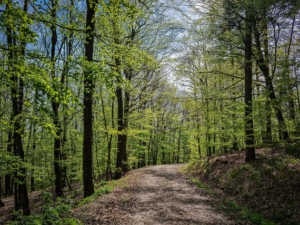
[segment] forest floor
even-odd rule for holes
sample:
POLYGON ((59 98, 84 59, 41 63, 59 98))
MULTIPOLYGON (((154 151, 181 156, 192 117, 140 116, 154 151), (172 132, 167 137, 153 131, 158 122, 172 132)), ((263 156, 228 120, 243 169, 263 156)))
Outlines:
MULTIPOLYGON (((236 153, 223 156, 194 160, 187 164, 180 164, 151 166, 130 171, 126 176, 119 180, 106 183, 96 183, 96 193, 90 198, 82 199, 82 189, 81 185, 74 187, 73 191, 66 192, 68 203, 74 208, 69 212, 63 214, 63 219, 76 218, 84 224, 123 225, 159 225, 200 224, 204 225, 213 224, 260 224, 269 225, 276 224, 293 225, 300 224, 300 157, 287 154, 283 151, 273 151, 269 148, 257 150, 257 160, 250 163, 244 163, 244 153, 236 153)), ((58 203, 53 202, 47 205, 40 192, 35 191, 29 194, 31 210, 34 214, 40 214, 40 210, 43 205, 52 206, 58 203)), ((0 208, 0 224, 4 224, 10 219, 13 208, 13 197, 2 199, 6 206, 0 208)), ((80 224, 78 223, 67 223, 46 223, 49 224, 80 224)))
POLYGON ((182 165, 176 164, 168 165, 152 166, 135 170, 129 172, 123 185, 119 186, 111 193, 81 207, 75 208, 69 216, 80 219, 85 224, 148 225, 160 225, 169 224, 167 225, 192 224, 212 225, 221 224, 238 224, 228 217, 218 209, 213 199, 208 197, 204 190, 199 188, 180 171, 182 165))

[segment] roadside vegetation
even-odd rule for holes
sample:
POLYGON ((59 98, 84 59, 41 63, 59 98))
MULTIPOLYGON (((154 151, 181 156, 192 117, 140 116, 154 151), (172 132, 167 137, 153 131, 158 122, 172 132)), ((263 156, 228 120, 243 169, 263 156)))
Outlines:
MULTIPOLYGON (((4 215, 3 210, 2 213, 1 222, 6 223, 10 225, 41 225, 46 224, 69 225, 79 225, 83 224, 79 219, 68 216, 73 209, 87 204, 93 202, 97 198, 109 193, 113 191, 116 186, 122 186, 126 179, 121 179, 123 180, 105 182, 107 181, 101 181, 95 184, 95 193, 89 197, 83 198, 82 194, 81 194, 83 186, 79 184, 74 191, 65 191, 66 195, 59 198, 54 198, 54 197, 50 190, 39 192, 32 195, 30 199, 33 203, 32 208, 32 215, 25 217, 17 211, 13 211, 13 213, 4 215)), ((5 211, 10 211, 14 208, 10 204, 5 211)), ((10 199, 6 199, 5 198, 6 202, 12 201, 11 197, 10 199)))
MULTIPOLYGON (((255 224, 276 224, 295 225, 300 223, 300 207, 299 203, 300 197, 300 165, 299 154, 292 154, 288 154, 281 150, 274 151, 268 148, 257 149, 257 160, 249 163, 244 162, 244 157, 236 153, 218 157, 206 158, 191 161, 185 169, 185 172, 189 174, 194 182, 201 188, 203 188, 214 197, 220 199, 220 207, 228 211, 232 217, 242 218, 246 218, 251 222, 255 224)), ((286 150, 288 152, 293 153, 295 149, 299 147, 296 143, 286 150)))

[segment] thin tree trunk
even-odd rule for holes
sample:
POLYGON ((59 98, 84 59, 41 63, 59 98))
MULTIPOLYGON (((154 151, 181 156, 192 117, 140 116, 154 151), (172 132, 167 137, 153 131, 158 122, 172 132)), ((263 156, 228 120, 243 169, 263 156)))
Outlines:
POLYGON ((251 9, 246 9, 246 31, 244 39, 245 37, 244 43, 245 41, 245 83, 244 81, 245 87, 245 138, 246 152, 246 156, 245 161, 248 162, 252 161, 256 159, 255 155, 254 138, 253 122, 252 103, 252 81, 253 77, 252 70, 252 16, 250 10, 251 9))
POLYGON ((264 142, 267 144, 270 144, 272 141, 272 122, 271 115, 272 111, 271 107, 271 103, 270 99, 267 99, 266 102, 266 131, 265 138, 264 142))
MULTIPOLYGON (((36 137, 35 132, 36 134, 36 128, 34 123, 33 126, 33 138, 32 147, 33 155, 35 154, 36 148, 36 137)), ((34 178, 33 174, 34 176, 34 169, 31 170, 30 186, 30 190, 33 191, 35 190, 34 186, 35 182, 34 178)), ((34 167, 34 161, 32 158, 32 164, 34 167)))
MULTIPOLYGON (((295 103, 293 97, 293 88, 297 86, 297 82, 294 82, 294 85, 291 85, 290 88, 288 86, 288 90, 287 90, 289 98, 288 102, 289 104, 289 115, 290 117, 294 122, 297 126, 296 114, 296 110, 295 103)), ((291 48, 294 34, 294 29, 296 20, 296 16, 294 15, 292 23, 291 32, 289 40, 289 43, 287 53, 287 61, 291 60, 290 59, 291 48)), ((293 132, 294 135, 297 135, 297 132, 293 132)), ((288 62, 288 66, 290 66, 289 64, 288 62)), ((290 76, 289 79, 291 79, 290 76)), ((290 71, 289 69, 288 71, 290 71)), ((291 71, 290 73, 292 73, 291 71)))
MULTIPOLYGON (((62 76, 61 79, 61 83, 67 90, 68 88, 68 79, 69 67, 69 63, 68 59, 72 56, 73 50, 73 36, 74 36, 73 32, 71 32, 68 37, 66 41, 67 41, 67 55, 63 70, 62 76)), ((61 143, 61 161, 66 161, 67 159, 67 154, 65 146, 67 142, 67 128, 68 130, 67 123, 67 114, 64 113, 63 118, 63 135, 61 143)), ((62 176, 62 185, 63 187, 67 185, 70 191, 71 190, 72 190, 71 182, 68 176, 68 172, 67 167, 66 165, 60 165, 62 176)), ((73 22, 72 15, 72 11, 70 11, 70 15, 69 16, 71 25, 73 22)), ((68 106, 67 104, 63 104, 63 113, 68 106)), ((71 5, 73 5, 75 1, 71 0, 71 5)))
MULTIPOLYGON (((125 94, 124 103, 124 120, 123 129, 125 133, 124 132, 124 137, 123 142, 124 140, 123 147, 124 147, 123 152, 123 165, 122 170, 125 174, 129 169, 127 153, 127 144, 128 134, 129 116, 130 98, 130 93, 127 86, 126 86, 124 96, 125 94)), ((128 82, 131 83, 132 77, 132 70, 130 69, 125 71, 125 77, 128 82)))
MULTIPOLYGON (((108 180, 108 175, 110 174, 111 179, 112 178, 111 161, 111 155, 112 139, 113 135, 111 134, 110 133, 108 140, 107 139, 108 143, 108 152, 107 165, 106 180, 108 180)), ((114 100, 112 101, 111 112, 111 126, 113 130, 115 128, 114 123, 114 100)))
MULTIPOLYGON (((232 111, 233 112, 232 115, 233 131, 232 137, 233 141, 231 150, 235 152, 239 151, 238 150, 238 145, 236 131, 237 130, 236 127, 235 123, 236 121, 236 106, 235 106, 237 98, 236 100, 236 90, 235 92, 236 87, 234 82, 234 78, 232 78, 233 88, 232 96, 233 98, 234 104, 233 102, 234 106, 234 107, 232 111)), ((234 67, 234 63, 233 58, 232 56, 231 64, 232 68, 234 67)), ((231 48, 233 47, 231 46, 230 46, 231 48)))
MULTIPOLYGON (((13 193, 12 181, 11 174, 6 174, 5 177, 5 188, 4 193, 5 191, 4 195, 7 196, 11 196, 13 193)), ((12 153, 12 145, 13 139, 12 141, 13 131, 11 130, 9 130, 8 135, 7 151, 8 153, 12 153)), ((11 117, 11 124, 13 124, 13 114, 11 117)))
POLYGON ((197 148, 200 159, 202 156, 201 151, 201 147, 200 143, 201 145, 200 138, 201 138, 200 135, 200 120, 198 112, 197 111, 197 116, 196 121, 197 125, 196 123, 197 135, 197 139, 196 137, 197 141, 197 148))
POLYGON ((280 138, 286 140, 290 139, 289 138, 289 134, 288 134, 284 118, 280 108, 279 105, 278 101, 276 97, 274 88, 271 76, 270 75, 269 67, 268 52, 267 48, 268 44, 268 42, 267 38, 264 38, 265 57, 264 59, 264 55, 262 52, 261 42, 260 38, 260 34, 257 28, 255 23, 253 23, 254 25, 254 35, 255 39, 257 56, 256 57, 256 61, 265 78, 265 82, 267 87, 268 95, 271 101, 271 103, 275 111, 279 126, 280 138))
MULTIPOLYGON (((54 148, 54 163, 55 183, 54 181, 55 188, 54 193, 56 197, 59 197, 63 195, 62 175, 61 166, 60 168, 61 154, 61 126, 59 118, 59 110, 60 104, 53 99, 52 100, 53 120, 54 128, 55 126, 54 148)), ((56 87, 58 85, 54 83, 56 82, 55 70, 55 52, 57 41, 57 33, 55 24, 54 21, 51 27, 51 34, 52 32, 51 41, 51 54, 50 58, 52 66, 51 70, 51 74, 54 90, 58 91, 56 87)), ((57 2, 56 0, 51 1, 52 5, 51 14, 53 20, 56 20, 57 2)))
MULTIPOLYGON (((117 120, 117 128, 118 132, 117 139, 117 155, 116 166, 115 179, 117 179, 121 178, 122 174, 123 162, 124 140, 123 127, 124 129, 124 114, 123 97, 123 93, 122 88, 120 85, 120 81, 118 81, 118 85, 116 89, 116 93, 118 109, 117 114, 118 115, 117 120)), ((117 69, 119 67, 121 63, 119 59, 116 59, 116 65, 117 69)))
POLYGON ((177 147, 177 152, 176 163, 179 163, 180 161, 180 154, 181 144, 182 128, 184 120, 183 114, 182 116, 179 130, 177 147))

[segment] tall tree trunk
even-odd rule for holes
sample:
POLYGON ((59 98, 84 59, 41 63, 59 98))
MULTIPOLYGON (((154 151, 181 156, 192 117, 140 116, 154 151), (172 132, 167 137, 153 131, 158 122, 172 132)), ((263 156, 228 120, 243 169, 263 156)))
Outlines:
MULTIPOLYGON (((73 52, 73 39, 74 35, 73 32, 71 32, 66 40, 67 44, 67 57, 64 66, 61 78, 61 85, 67 89, 68 89, 68 83, 69 63, 68 59, 72 56, 73 52)), ((62 129, 63 134, 61 142, 61 156, 60 160, 62 161, 66 161, 67 159, 67 152, 65 147, 67 140, 67 134, 68 128, 67 123, 68 117, 66 113, 64 113, 63 117, 63 131, 62 129)), ((67 184, 70 191, 72 188, 70 180, 68 176, 68 172, 67 167, 66 165, 60 165, 62 177, 62 187, 65 187, 67 184)), ((69 14, 70 24, 72 24, 73 23, 72 12, 71 10, 69 14)), ((63 112, 65 112, 66 108, 68 108, 68 104, 63 104, 63 112)), ((74 5, 74 0, 71 0, 71 5, 74 5)))
MULTIPOLYGON (((121 86, 121 82, 122 81, 118 80, 118 85, 116 89, 117 105, 118 105, 117 116, 117 128, 118 132, 117 139, 117 155, 116 166, 115 179, 117 179, 121 178, 122 174, 123 162, 124 142, 124 137, 125 135, 123 134, 124 130, 123 131, 124 125, 124 115, 123 96, 123 90, 121 86)), ((116 66, 118 70, 121 64, 120 60, 116 58, 116 66)), ((120 71, 118 74, 122 75, 121 74, 120 71)))
MULTIPOLYGON (((235 152, 239 151, 238 150, 238 145, 236 131, 237 130, 236 127, 235 123, 236 119, 236 107, 235 105, 237 101, 236 94, 236 86, 234 80, 234 78, 232 78, 233 89, 232 96, 234 103, 233 102, 234 106, 232 112, 233 112, 232 115, 233 128, 233 132, 232 137, 233 141, 231 150, 235 152)), ((234 58, 235 57, 231 56, 231 65, 233 69, 234 67, 234 58)), ((232 52, 232 45, 230 45, 230 52, 232 52)))
POLYGON ((129 99, 130 99, 128 91, 125 91, 124 106, 124 113, 123 130, 123 144, 122 161, 123 161, 122 170, 124 173, 128 172, 129 168, 128 162, 127 151, 127 146, 128 132, 128 128, 129 120, 128 122, 129 112, 129 99))
POLYGON ((184 121, 184 113, 183 111, 182 116, 179 129, 178 136, 177 150, 176 163, 179 163, 180 161, 180 155, 181 143, 182 129, 184 121))
MULTIPOLYGON (((198 112, 195 113, 197 113, 196 116, 196 123, 197 135, 196 140, 197 138, 197 148, 199 156, 200 159, 202 156, 201 151, 201 147, 200 143, 201 145, 200 129, 200 116, 198 112)), ((194 99, 196 106, 197 104, 197 96, 195 91, 196 89, 195 84, 194 86, 194 99)))
POLYGON ((211 139, 210 128, 209 113, 209 103, 207 99, 205 100, 206 106, 206 125, 207 123, 206 128, 206 135, 207 151, 207 156, 210 157, 211 157, 212 153, 211 148, 211 139))
MULTIPOLYGON (((54 148, 54 158, 55 188, 55 196, 59 197, 63 195, 62 174, 60 163, 61 159, 61 126, 59 118, 59 110, 60 104, 54 99, 52 99, 53 120, 54 128, 55 126, 54 148)), ((53 22, 51 26, 51 34, 52 32, 51 41, 51 53, 50 58, 52 66, 51 71, 51 75, 53 84, 53 88, 58 92, 59 91, 57 87, 56 81, 55 70, 56 59, 55 58, 55 52, 57 41, 57 34, 55 22, 56 18, 57 6, 57 0, 51 0, 51 4, 52 2, 51 15, 53 22)))
MULTIPOLYGON (((19 157, 23 162, 25 157, 24 155, 23 142, 22 138, 24 132, 23 115, 24 93, 24 73, 18 76, 16 73, 17 68, 13 68, 15 64, 25 64, 25 48, 26 44, 23 40, 20 44, 21 53, 19 56, 15 55, 13 49, 17 44, 15 39, 13 39, 13 31, 8 27, 6 28, 7 34, 7 38, 8 48, 12 50, 9 51, 9 69, 11 73, 11 94, 13 114, 13 122, 12 147, 14 155, 19 157)), ((22 215, 30 215, 30 212, 28 195, 26 179, 26 168, 22 166, 19 170, 15 172, 14 179, 14 189, 15 211, 22 211, 22 215)), ((28 6, 28 0, 25 0, 23 10, 26 15, 28 6)), ((10 12, 12 5, 12 1, 7 3, 6 8, 10 12)))
MULTIPOLYGON (((35 154, 36 148, 36 127, 34 122, 33 124, 33 137, 32 148, 33 154, 35 154)), ((34 173, 34 169, 33 167, 31 171, 30 184, 30 190, 33 191, 35 190, 35 186, 34 173)), ((34 167, 34 156, 32 160, 32 164, 34 167)))
MULTIPOLYGON (((83 152, 83 171, 84 193, 84 197, 88 197, 94 193, 93 174, 93 155, 92 151, 93 133, 93 113, 92 109, 93 103, 94 81, 93 72, 89 69, 84 70, 84 98, 83 102, 84 106, 84 129, 83 152)), ((86 22, 86 28, 85 51, 85 57, 90 64, 93 60, 94 42, 95 20, 95 15, 97 4, 97 0, 87 0, 86 3, 87 7, 86 22)))
MULTIPOLYGON (((289 138, 289 134, 288 134, 284 118, 280 108, 279 105, 278 101, 276 97, 274 87, 273 85, 272 78, 270 75, 269 65, 268 54, 269 56, 268 49, 268 41, 267 37, 264 37, 264 44, 265 54, 263 54, 262 50, 262 46, 260 38, 260 32, 259 32, 255 21, 253 24, 254 26, 254 34, 256 50, 257 53, 256 58, 257 65, 258 65, 264 76, 269 98, 270 98, 272 106, 273 106, 278 122, 279 126, 280 138, 286 140, 290 139, 289 138)), ((265 31, 267 29, 266 25, 265 27, 265 31)))
MULTIPOLYGON (((289 98, 288 101, 289 109, 289 113, 290 119, 292 119, 296 126, 298 122, 299 123, 296 118, 296 108, 293 95, 293 91, 296 86, 297 86, 297 82, 292 82, 294 83, 291 83, 287 90, 289 98)), ((289 46, 288 44, 287 54, 288 70, 290 72, 286 72, 292 74, 292 72, 289 68, 290 65, 289 60, 290 60, 291 48, 293 40, 294 34, 294 29, 296 21, 296 15, 294 15, 292 23, 291 32, 289 40, 289 46)), ((291 133, 296 136, 297 136, 298 131, 291 133)), ((292 77, 288 77, 289 81, 291 78, 292 77)))
MULTIPOLYGON (((123 129, 125 133, 124 132, 124 137, 123 142, 124 140, 123 147, 124 147, 123 152, 123 157, 122 155, 123 161, 123 165, 122 170, 125 174, 129 169, 128 165, 127 148, 128 130, 129 120, 129 116, 130 98, 130 91, 128 87, 125 87, 124 100, 124 120, 123 129)), ((132 69, 130 69, 124 71, 126 80, 130 83, 131 83, 132 79, 132 69)))
MULTIPOLYGON (((107 117, 106 117, 104 101, 103 102, 102 88, 100 88, 100 97, 102 113, 104 121, 105 133, 107 141, 107 148, 108 152, 107 156, 106 173, 106 179, 108 182, 109 178, 109 174, 111 170, 111 148, 112 134, 109 134, 107 122, 107 117)), ((114 100, 112 100, 111 112, 112 128, 114 127, 114 100)))
POLYGON ((253 11, 248 8, 246 10, 246 31, 244 39, 245 49, 245 66, 244 64, 245 70, 245 82, 244 80, 245 88, 245 138, 246 152, 246 156, 245 161, 248 162, 252 161, 256 159, 255 155, 254 138, 253 122, 252 103, 252 78, 253 80, 252 64, 252 12, 253 11))
MULTIPOLYGON (((112 177, 111 160, 111 156, 112 140, 113 136, 114 135, 110 134, 108 142, 108 148, 107 169, 106 179, 108 180, 108 174, 110 174, 111 179, 112 177)), ((112 101, 111 112, 111 125, 112 129, 115 129, 114 118, 114 100, 112 101)))

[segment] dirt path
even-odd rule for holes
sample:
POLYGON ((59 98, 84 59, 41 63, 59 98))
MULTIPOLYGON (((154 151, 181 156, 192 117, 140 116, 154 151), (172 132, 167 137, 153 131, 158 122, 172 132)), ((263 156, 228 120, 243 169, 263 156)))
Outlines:
POLYGON ((202 225, 215 224, 235 224, 231 221, 213 207, 213 203, 201 191, 198 187, 182 175, 179 169, 181 165, 161 165, 157 166, 148 167, 133 171, 128 175, 126 183, 123 187, 116 190, 112 193, 85 206, 78 208, 73 211, 72 215, 80 219, 86 224, 118 224, 129 225, 161 225, 198 224, 202 225))

